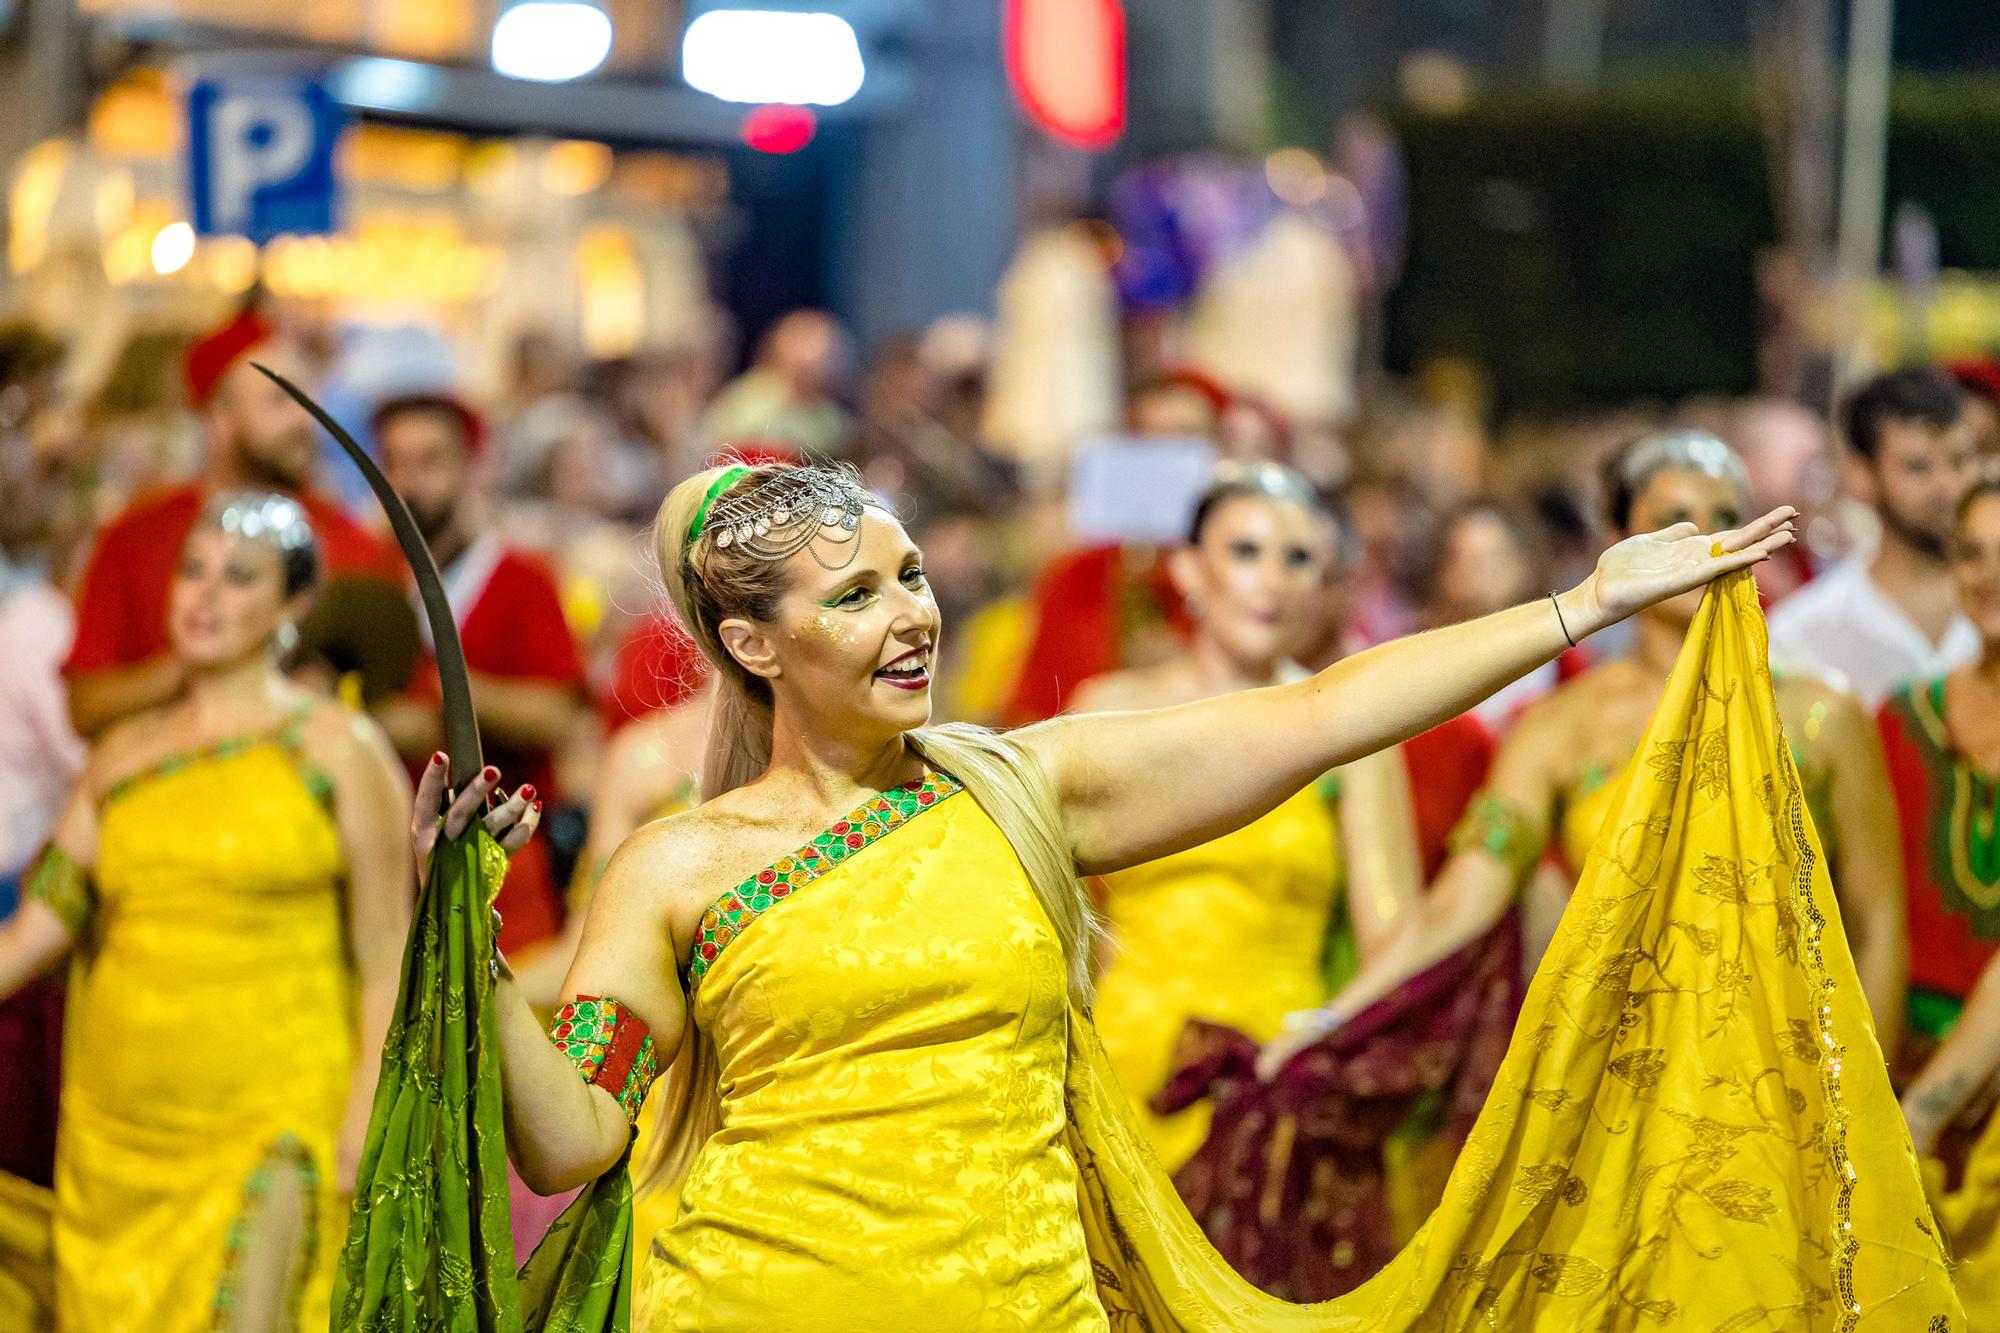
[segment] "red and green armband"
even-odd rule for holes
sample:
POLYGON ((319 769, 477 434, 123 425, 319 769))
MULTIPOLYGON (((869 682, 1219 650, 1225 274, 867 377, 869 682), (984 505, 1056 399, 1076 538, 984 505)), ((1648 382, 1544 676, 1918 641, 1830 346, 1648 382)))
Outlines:
POLYGON ((594 996, 578 996, 558 1009, 549 1035, 557 1047, 571 1060, 586 1083, 606 1089, 619 1102, 629 1122, 635 1120, 648 1089, 659 1073, 654 1042, 646 1025, 618 1001, 594 996))
POLYGON ((56 913, 72 935, 82 936, 86 931, 96 908, 96 895, 88 874, 76 861, 51 842, 43 847, 22 880, 21 900, 40 900, 56 913))

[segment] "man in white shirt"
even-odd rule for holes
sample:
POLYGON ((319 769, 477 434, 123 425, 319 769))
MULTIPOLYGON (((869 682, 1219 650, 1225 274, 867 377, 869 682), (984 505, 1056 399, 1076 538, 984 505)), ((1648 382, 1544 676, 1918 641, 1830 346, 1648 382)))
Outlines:
POLYGON ((1854 555, 1779 604, 1769 616, 1772 655, 1778 662, 1815 674, 1856 693, 1872 710, 1901 681, 1938 676, 1978 656, 1979 637, 1958 606, 1948 559, 1955 505, 1976 468, 1975 444, 1959 386, 1936 370, 1911 369, 1876 377, 1850 397, 1842 415, 1856 493, 1877 512, 1881 533, 1875 552, 1854 555))

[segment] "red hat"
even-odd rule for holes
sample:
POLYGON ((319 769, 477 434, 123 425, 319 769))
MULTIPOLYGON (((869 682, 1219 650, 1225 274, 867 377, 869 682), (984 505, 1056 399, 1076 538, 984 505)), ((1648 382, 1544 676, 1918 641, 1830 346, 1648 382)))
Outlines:
POLYGON ((386 421, 405 412, 438 412, 456 418, 468 451, 473 457, 483 454, 488 434, 485 418, 478 410, 450 390, 432 390, 395 396, 379 403, 371 414, 371 429, 378 438, 386 421))
POLYGON ((752 466, 775 465, 800 465, 803 461, 800 451, 785 442, 774 440, 733 441, 718 452, 718 461, 752 466))
POLYGON ((2000 407, 2000 360, 1992 357, 1977 357, 1947 363, 1945 369, 1964 390, 2000 407))
POLYGON ((225 324, 190 345, 185 355, 184 374, 190 404, 199 411, 210 404, 221 381, 234 366, 275 335, 276 328, 253 309, 247 307, 225 324))
POLYGON ((1218 418, 1229 409, 1234 400, 1233 395, 1221 382, 1206 372, 1192 366, 1183 365, 1169 370, 1160 377, 1160 383, 1190 390, 1204 399, 1213 414, 1218 418))

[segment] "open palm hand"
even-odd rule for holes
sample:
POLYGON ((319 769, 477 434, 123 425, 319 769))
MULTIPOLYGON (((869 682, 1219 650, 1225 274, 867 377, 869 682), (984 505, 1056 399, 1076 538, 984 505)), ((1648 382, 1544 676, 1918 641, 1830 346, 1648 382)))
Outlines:
POLYGON ((1702 586, 1724 574, 1759 563, 1797 539, 1793 523, 1797 510, 1783 505, 1744 526, 1717 534, 1701 534, 1693 523, 1683 523, 1656 532, 1636 535, 1617 543, 1602 554, 1586 587, 1591 592, 1601 625, 1614 623, 1644 608, 1702 586))

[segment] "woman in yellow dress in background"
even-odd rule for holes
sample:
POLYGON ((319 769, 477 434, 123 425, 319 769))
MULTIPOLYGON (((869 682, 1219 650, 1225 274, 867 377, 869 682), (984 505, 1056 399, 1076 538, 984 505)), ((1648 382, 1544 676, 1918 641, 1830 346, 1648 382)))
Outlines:
MULTIPOLYGON (((1305 787, 1253 822, 1210 842, 1103 877, 1101 904, 1107 938, 1101 947, 1094 1019, 1107 1056, 1165 1168, 1175 1172, 1207 1137, 1211 1108, 1206 1100, 1162 1116, 1147 1106, 1168 1080, 1183 1031, 1192 1018, 1231 1027, 1260 1042, 1276 1036, 1285 1015, 1325 1000, 1330 938, 1351 972, 1353 953, 1372 950, 1399 904, 1378 894, 1348 890, 1342 826, 1366 838, 1382 825, 1365 810, 1378 780, 1404 780, 1399 756, 1389 749, 1305 787)), ((1080 688, 1071 711, 1082 713, 1163 708, 1309 676, 1291 657, 1336 559, 1337 521, 1305 478, 1275 463, 1225 466, 1194 508, 1188 543, 1169 557, 1169 571, 1188 607, 1195 630, 1186 651, 1167 664, 1097 677, 1080 688)), ((1373 849, 1355 860, 1365 869, 1400 851, 1414 867, 1415 841, 1406 847, 1373 849)))
POLYGON ((409 787, 386 741, 365 717, 288 683, 273 649, 308 606, 318 561, 310 529, 296 503, 270 494, 220 495, 189 535, 169 600, 170 639, 187 684, 177 699, 115 726, 93 745, 81 783, 27 882, 22 909, 0 928, 0 994, 74 953, 58 1141, 54 1245, 58 1328, 83 1333, 181 1333, 326 1327, 333 1263, 346 1220, 341 1195, 353 1179, 410 917, 412 872, 401 830, 409 787))
MULTIPOLYGON (((1331 1005, 1325 1024, 1365 1008, 1396 983, 1479 933, 1517 900, 1544 847, 1556 844, 1561 872, 1534 874, 1526 885, 1524 933, 1529 967, 1538 959, 1609 818, 1620 782, 1657 707, 1702 595, 1698 590, 1648 607, 1636 616, 1633 653, 1594 668, 1530 706, 1500 749, 1488 784, 1453 840, 1459 850, 1434 879, 1420 917, 1431 929, 1402 936, 1408 958, 1384 953, 1331 1005)), ((1906 961, 1901 862, 1894 808, 1878 735, 1858 701, 1808 676, 1780 673, 1771 684, 1853 944, 1855 961, 1883 1051, 1893 1054, 1900 1026, 1906 961)), ((1746 507, 1748 482, 1741 461, 1723 441, 1705 432, 1678 430, 1641 437, 1606 461, 1604 489, 1613 528, 1626 537, 1691 521, 1707 532, 1736 525, 1746 507)), ((1312 1027, 1303 1025, 1265 1056, 1267 1068, 1310 1040, 1312 1027)), ((1692 754, 1646 755, 1649 767, 1700 761, 1699 742, 1692 754)))
MULTIPOLYGON (((1068 716, 1007 736, 928 722, 928 662, 941 630, 916 551, 896 521, 837 470, 733 466, 696 475, 667 498, 656 530, 669 592, 719 677, 703 804, 628 838, 602 877, 565 990, 575 997, 552 1045, 504 969, 495 996, 511 1155, 528 1183, 552 1191, 594 1179, 622 1162, 655 1049, 673 1064, 664 1087, 677 1212, 637 1272, 632 1327, 660 1330, 1342 1330, 1414 1328, 1449 1306, 1502 1327, 1617 1327, 1625 1307, 1664 1326, 1712 1328, 1832 1298, 1948 1329, 1956 1309, 1942 1265, 1924 1245, 1914 1173, 1868 1132, 1894 1113, 1884 1077, 1841 1073, 1840 1040, 1867 1033, 1861 1009, 1833 985, 1853 977, 1821 875, 1791 881, 1810 967, 1788 980, 1766 914, 1745 957, 1760 967, 1743 1009, 1760 1023, 1797 1016, 1800 1057, 1830 1048, 1819 1082, 1770 1104, 1768 1124, 1733 1127, 1661 1182, 1677 1192, 1638 1213, 1660 1243, 1615 1222, 1637 1151, 1671 1152, 1687 1129, 1645 1101, 1643 1088, 1689 1088, 1694 1060, 1604 1051, 1609 1031, 1525 1038, 1508 1057, 1547 1082, 1553 1112, 1511 1085, 1494 1099, 1433 1223, 1378 1282, 1330 1305, 1295 1308, 1252 1290, 1207 1246, 1137 1131, 1089 1023, 1091 919, 1076 873, 1105 873, 1183 850, 1252 822, 1326 771, 1421 731, 1605 624, 1763 558, 1792 539, 1786 510, 1710 538, 1689 525, 1619 544, 1585 585, 1544 602, 1360 653, 1308 679, 1150 712, 1068 716), (1609 1071, 1616 1126, 1647 1122, 1601 1173, 1593 1079, 1609 1071), (1569 1112, 1531 1125, 1528 1188, 1497 1175, 1513 1124, 1569 1112), (1786 1264, 1716 1242, 1784 1213, 1760 1231, 1786 1264), (1732 1146, 1761 1169, 1756 1182, 1711 1177, 1732 1146), (1813 1154, 1799 1122, 1823 1105, 1829 1148, 1813 1154), (1577 1057, 1559 1070, 1533 1052, 1558 1046, 1577 1057), (1848 1088, 1853 1087, 1855 1156, 1846 1155, 1848 1088)), ((1694 814, 1711 835, 1742 823, 1768 845, 1781 830, 1747 795, 1780 759, 1765 694, 1751 688, 1756 608, 1732 595, 1728 617, 1698 623, 1661 728, 1712 716, 1743 761, 1744 797, 1727 781, 1694 814), (1744 704, 1725 718, 1694 687, 1706 664, 1744 704)), ((1584 943, 1615 937, 1636 906, 1727 908, 1684 888, 1675 881, 1606 908, 1584 943)), ((1747 1028, 1715 1066, 1733 1074, 1769 1044, 1747 1028)), ((1637 964, 1598 959, 1582 1001, 1637 964)), ((418 809, 435 810, 443 779, 430 771, 418 809)), ((1687 769, 1665 793, 1687 799, 1697 776, 1687 769)), ((1713 1007, 1705 992, 1673 1017, 1713 1007)), ((1635 816, 1656 798, 1634 787, 1635 816)), ((1801 838, 1790 863, 1814 864, 1801 838)))

